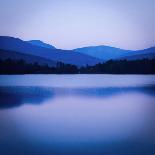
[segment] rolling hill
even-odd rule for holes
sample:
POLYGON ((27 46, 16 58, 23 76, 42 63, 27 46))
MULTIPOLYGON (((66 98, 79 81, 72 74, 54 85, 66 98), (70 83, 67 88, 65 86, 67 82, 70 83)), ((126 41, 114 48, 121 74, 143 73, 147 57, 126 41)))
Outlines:
POLYGON ((40 65, 46 65, 46 64, 51 67, 54 66, 56 66, 56 62, 55 62, 51 60, 46 59, 41 57, 28 54, 19 53, 19 52, 10 51, 2 50, 0 48, 0 60, 12 59, 13 60, 20 60, 22 59, 26 61, 24 62, 31 63, 36 63, 36 62, 40 65))
POLYGON ((36 56, 35 60, 42 61, 40 62, 44 61, 61 62, 68 64, 73 64, 79 66, 94 65, 98 63, 112 59, 116 60, 123 59, 131 60, 149 58, 147 59, 151 59, 155 57, 155 47, 149 48, 147 49, 134 51, 130 50, 125 50, 118 48, 106 46, 94 46, 79 48, 72 50, 65 50, 57 49, 53 46, 45 43, 39 40, 24 41, 20 39, 11 37, 1 36, 0 39, 0 49, 3 50, 3 54, 1 55, 2 57, 5 55, 5 57, 11 57, 11 53, 12 51, 12 55, 18 57, 22 57, 26 59, 31 55, 32 60, 32 56, 36 56), (24 54, 28 55, 24 57, 23 55, 21 56, 20 54, 24 54), (10 52, 8 54, 8 56, 6 52, 10 52), (5 54, 4 53, 5 50, 5 54))
POLYGON ((85 54, 98 58, 103 59, 101 60, 106 61, 110 59, 120 59, 124 58, 128 59, 129 58, 130 60, 131 56, 133 59, 134 57, 139 59, 144 58, 151 58, 155 53, 155 47, 149 48, 147 49, 134 51, 130 50, 125 50, 113 47, 105 46, 92 46, 90 47, 86 47, 75 49, 73 50, 76 52, 85 54), (148 56, 149 55, 151 56, 148 56))
POLYGON ((77 65, 78 66, 92 65, 96 64, 100 62, 102 62, 103 61, 99 59, 91 56, 69 50, 51 49, 41 47, 33 45, 32 44, 21 40, 17 38, 2 36, 0 38, 0 49, 18 52, 20 53, 33 55, 48 59, 49 60, 56 61, 54 62, 60 61, 64 63, 77 65))
POLYGON ((26 41, 29 43, 33 45, 45 48, 52 49, 56 49, 54 46, 43 42, 39 40, 29 40, 31 41, 26 41))
POLYGON ((119 58, 120 59, 133 60, 146 59, 154 59, 155 57, 155 53, 148 53, 144 54, 139 54, 125 57, 119 58))

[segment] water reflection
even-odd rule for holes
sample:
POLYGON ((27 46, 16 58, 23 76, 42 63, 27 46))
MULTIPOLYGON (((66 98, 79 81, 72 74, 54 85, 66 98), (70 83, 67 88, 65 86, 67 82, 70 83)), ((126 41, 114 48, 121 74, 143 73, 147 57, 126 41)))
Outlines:
POLYGON ((21 106, 23 104, 27 103, 36 104, 40 104, 42 103, 49 98, 52 98, 53 94, 53 92, 48 90, 44 88, 34 87, 0 87, 0 107, 1 109, 5 108, 9 108, 21 106))
POLYGON ((28 76, 5 76, 0 82, 0 155, 63 155, 155 155, 155 92, 155 85, 154 76, 123 76, 108 75, 104 76, 98 75, 82 75, 55 76, 51 75, 42 76, 44 75, 30 75, 28 76))
POLYGON ((145 94, 152 95, 152 97, 155 93, 155 86, 153 85, 149 86, 137 87, 117 87, 97 88, 61 88, 41 87, 28 87, 24 86, 0 87, 0 109, 11 108, 20 106, 23 104, 39 104, 43 103, 47 100, 50 99, 50 100, 55 97, 72 96, 94 97, 102 97, 100 98, 110 97, 121 94, 130 93, 135 93, 137 92, 145 94))

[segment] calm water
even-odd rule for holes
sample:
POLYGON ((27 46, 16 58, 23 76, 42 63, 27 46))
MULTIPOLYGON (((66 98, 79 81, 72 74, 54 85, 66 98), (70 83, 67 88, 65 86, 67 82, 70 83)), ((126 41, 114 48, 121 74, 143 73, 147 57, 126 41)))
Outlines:
POLYGON ((6 75, 4 76, 0 76, 0 155, 155 155, 155 75, 20 75, 10 76, 6 75))

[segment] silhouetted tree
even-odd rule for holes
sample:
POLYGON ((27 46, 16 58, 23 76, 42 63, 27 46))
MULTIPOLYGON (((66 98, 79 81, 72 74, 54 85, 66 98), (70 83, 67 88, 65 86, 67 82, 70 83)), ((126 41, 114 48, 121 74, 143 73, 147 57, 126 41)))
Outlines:
POLYGON ((7 59, 5 60, 0 60, 0 74, 40 74, 38 73, 47 74, 94 74, 155 74, 155 59, 149 60, 150 59, 134 60, 130 61, 124 60, 110 60, 106 62, 102 63, 99 63, 93 66, 84 66, 80 68, 77 67, 77 66, 60 62, 57 63, 56 66, 51 67, 46 64, 42 65, 37 62, 33 63, 28 63, 21 59, 22 60, 15 60, 7 59))

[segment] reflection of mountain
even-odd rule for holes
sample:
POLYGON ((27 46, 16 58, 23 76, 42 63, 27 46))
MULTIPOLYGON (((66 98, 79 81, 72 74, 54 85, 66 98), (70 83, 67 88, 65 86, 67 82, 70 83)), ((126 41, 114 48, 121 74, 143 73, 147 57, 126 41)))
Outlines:
POLYGON ((155 86, 137 87, 117 87, 97 88, 56 88, 36 87, 31 87, 17 86, 19 87, 13 86, 15 87, 0 87, 0 109, 10 108, 19 106, 23 104, 40 104, 44 102, 48 99, 52 99, 54 97, 74 96, 89 97, 99 97, 101 98, 110 97, 124 93, 136 93, 136 92, 148 94, 154 96, 155 92, 155 86))

